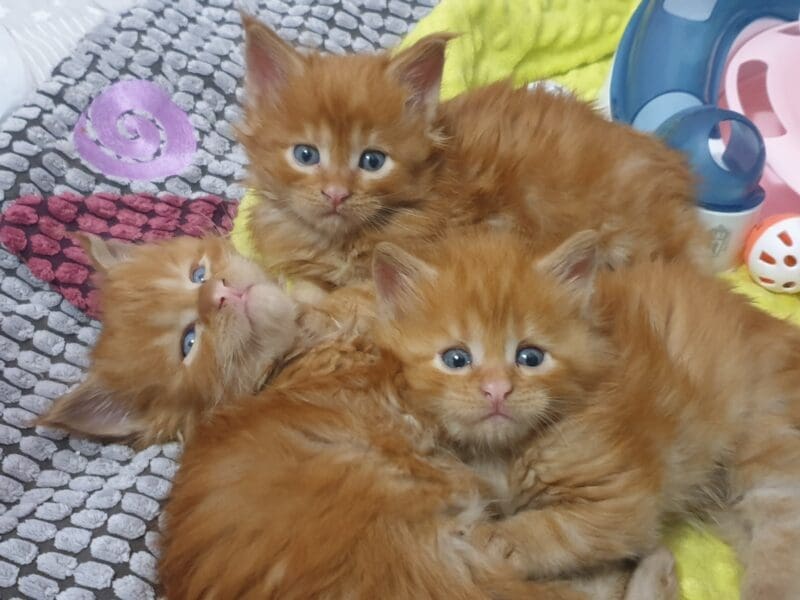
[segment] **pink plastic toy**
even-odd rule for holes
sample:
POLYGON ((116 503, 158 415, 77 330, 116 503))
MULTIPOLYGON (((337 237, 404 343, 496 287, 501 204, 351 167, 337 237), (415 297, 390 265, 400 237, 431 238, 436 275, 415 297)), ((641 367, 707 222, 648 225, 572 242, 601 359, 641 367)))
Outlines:
POLYGON ((800 214, 777 214, 764 220, 752 230, 747 240, 744 251, 744 260, 754 281, 763 287, 774 292, 794 294, 800 292, 800 214))
POLYGON ((731 110, 741 113, 754 123, 763 137, 766 150, 766 164, 761 184, 767 194, 761 213, 762 217, 789 212, 800 212, 800 85, 798 81, 797 58, 800 54, 800 21, 771 26, 748 37, 742 35, 733 48, 724 77, 724 93, 721 99, 731 110))

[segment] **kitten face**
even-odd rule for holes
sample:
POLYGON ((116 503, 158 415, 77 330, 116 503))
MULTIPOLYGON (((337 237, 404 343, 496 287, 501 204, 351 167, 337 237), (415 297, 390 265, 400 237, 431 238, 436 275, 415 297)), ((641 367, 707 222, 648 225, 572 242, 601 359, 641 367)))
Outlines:
MULTIPOLYGON (((388 284, 380 265, 387 258, 383 249, 376 256, 376 285, 385 311, 377 335, 402 361, 414 409, 440 425, 458 443, 487 448, 507 447, 558 418, 592 381, 605 358, 605 345, 582 312, 581 298, 537 265, 524 242, 508 234, 494 234, 455 236, 437 245, 427 262, 410 268, 396 264, 388 270, 401 275, 388 284)), ((400 263, 417 260, 405 255, 400 263)), ((388 251, 396 258, 398 249, 388 251)))
POLYGON ((297 338, 297 304, 255 265, 239 256, 228 242, 220 238, 199 239, 184 237, 157 244, 137 246, 111 246, 95 238, 86 246, 98 264, 102 282, 103 329, 92 355, 92 365, 86 381, 56 404, 41 422, 96 436, 138 436, 147 441, 172 437, 190 421, 224 398, 251 391, 271 363, 287 351, 297 338))
POLYGON ((387 55, 367 56, 302 55, 291 48, 266 26, 246 18, 247 46, 247 103, 242 138, 251 160, 252 183, 282 216, 328 239, 339 239, 368 228, 378 228, 396 212, 404 210, 409 190, 415 190, 437 141, 431 125, 441 71, 444 43, 441 42, 441 59, 434 54, 430 66, 403 53, 392 60, 387 55), (409 74, 413 62, 414 78, 409 74))
POLYGON ((283 127, 270 127, 270 134, 262 140, 271 147, 270 152, 260 152, 252 170, 261 190, 268 190, 276 205, 289 217, 316 231, 332 237, 345 236, 381 221, 392 210, 401 209, 395 190, 405 189, 413 173, 428 156, 427 148, 430 144, 418 127, 397 125, 399 115, 388 109, 385 115, 359 114, 358 107, 350 114, 338 114, 339 123, 333 124, 334 115, 324 113, 313 98, 302 93, 286 102, 293 107, 291 115, 271 115, 265 123, 283 122, 283 127), (422 141, 414 146, 409 142, 417 139, 422 141))

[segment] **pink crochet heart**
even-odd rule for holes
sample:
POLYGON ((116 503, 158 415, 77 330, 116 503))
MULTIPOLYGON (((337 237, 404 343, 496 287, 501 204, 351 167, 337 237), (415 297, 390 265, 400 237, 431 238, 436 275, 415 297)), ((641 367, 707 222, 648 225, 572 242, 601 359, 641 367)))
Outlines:
POLYGON ((99 317, 98 297, 91 282, 92 266, 84 251, 67 233, 77 231, 92 233, 106 239, 110 238, 133 242, 145 242, 168 238, 178 235, 200 236, 209 231, 230 232, 238 204, 213 196, 191 199, 170 195, 159 196, 143 195, 119 195, 99 193, 86 197, 70 194, 49 197, 25 196, 16 200, 0 218, 0 242, 11 252, 23 259, 35 276, 47 282, 71 303, 94 318, 99 317))

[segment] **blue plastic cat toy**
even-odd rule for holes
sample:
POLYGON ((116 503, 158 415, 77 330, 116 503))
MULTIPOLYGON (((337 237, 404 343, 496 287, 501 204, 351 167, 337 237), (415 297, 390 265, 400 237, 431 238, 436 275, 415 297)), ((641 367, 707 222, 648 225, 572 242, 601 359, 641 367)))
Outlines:
POLYGON ((612 117, 644 131, 654 132, 675 148, 685 152, 699 180, 698 199, 702 217, 715 237, 713 249, 719 271, 735 265, 745 237, 756 221, 765 194, 759 184, 763 171, 765 154, 763 139, 754 125, 744 116, 716 107, 720 84, 728 54, 742 32, 758 28, 760 23, 797 20, 800 13, 800 0, 644 0, 635 11, 624 33, 614 61, 609 94, 612 117))

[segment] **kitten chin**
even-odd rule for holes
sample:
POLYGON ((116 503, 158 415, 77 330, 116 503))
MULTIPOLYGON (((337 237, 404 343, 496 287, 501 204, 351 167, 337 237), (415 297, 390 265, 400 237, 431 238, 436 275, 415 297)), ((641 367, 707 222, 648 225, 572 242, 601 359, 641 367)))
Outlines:
POLYGON ((287 328, 286 323, 293 323, 298 319, 301 308, 295 299, 273 283, 256 283, 249 289, 249 302, 245 313, 251 325, 250 335, 255 340, 266 341, 271 346, 279 350, 289 348, 293 344, 295 335, 285 336, 297 333, 294 327, 287 328))
POLYGON ((529 434, 529 428, 528 424, 513 416, 486 415, 474 420, 465 420, 458 407, 454 407, 453 411, 448 413, 446 408, 442 410, 439 417, 448 436, 456 443, 461 446, 485 449, 486 452, 491 452, 495 449, 503 450, 516 443, 525 439, 529 434))

